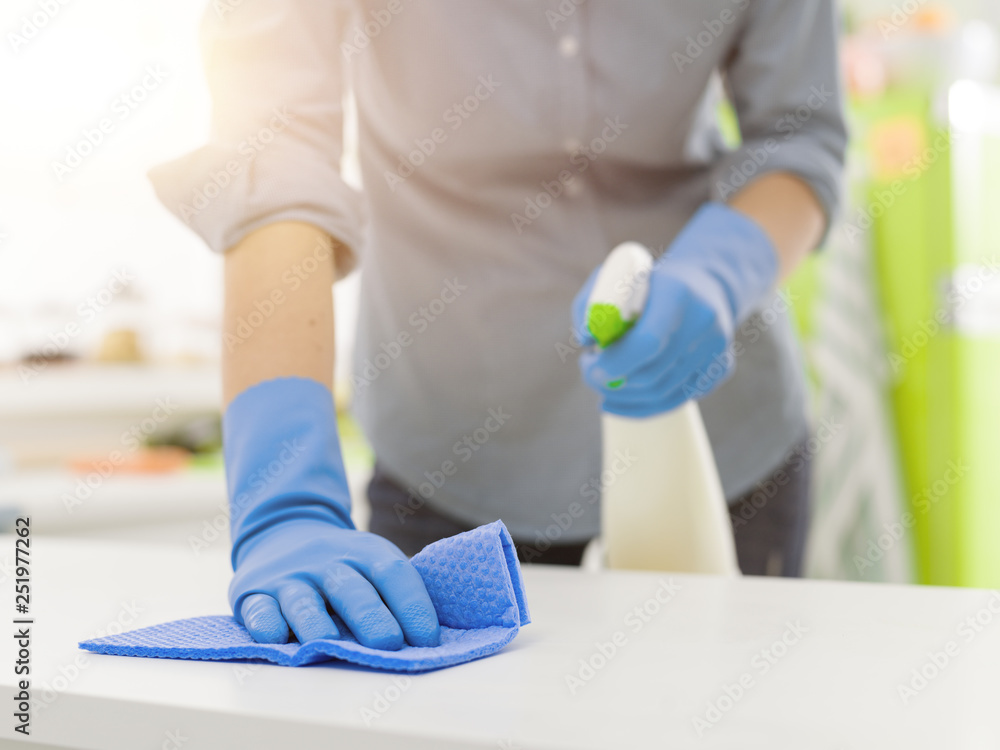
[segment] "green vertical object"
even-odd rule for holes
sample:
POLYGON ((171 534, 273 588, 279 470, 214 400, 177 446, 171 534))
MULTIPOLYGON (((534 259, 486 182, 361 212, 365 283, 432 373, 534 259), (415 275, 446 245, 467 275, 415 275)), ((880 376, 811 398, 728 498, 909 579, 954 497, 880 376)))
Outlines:
POLYGON ((872 220, 872 240, 895 380, 892 399, 907 495, 915 521, 919 581, 930 584, 1000 587, 1000 546, 996 541, 1000 523, 1000 506, 994 498, 1000 483, 1000 463, 997 459, 1000 405, 1000 344, 995 337, 955 329, 939 314, 950 312, 945 293, 956 268, 963 264, 978 264, 999 254, 991 243, 1000 233, 1000 140, 995 136, 973 136, 980 147, 974 164, 956 162, 946 120, 940 118, 940 101, 925 89, 897 90, 862 108, 862 127, 854 136, 864 140, 879 128, 901 123, 920 129, 924 157, 905 172, 872 180, 867 189, 867 206, 889 205, 872 220))
MULTIPOLYGON (((908 158, 898 171, 870 182, 864 203, 871 217, 871 235, 894 382, 891 397, 907 495, 915 521, 918 580, 924 583, 957 584, 955 557, 955 504, 950 492, 941 493, 925 506, 919 497, 942 473, 946 455, 955 442, 946 415, 950 391, 946 335, 921 338, 921 323, 933 320, 940 301, 934 289, 945 273, 951 253, 951 218, 948 193, 950 181, 947 150, 920 170, 907 172, 908 158)), ((886 146, 885 140, 876 146, 869 140, 877 129, 898 126, 920 136, 921 143, 932 142, 939 131, 929 124, 930 96, 921 89, 890 92, 866 111, 866 131, 857 134, 872 151, 886 146)), ((871 152, 869 162, 875 163, 881 156, 871 152)))
MULTIPOLYGON (((956 486, 959 503, 955 520, 959 544, 956 550, 959 581, 962 585, 993 588, 1000 587, 1000 545, 997 540, 1000 529, 1000 505, 997 501, 1000 479, 1000 336, 994 321, 988 330, 974 331, 958 328, 952 337, 950 351, 952 392, 950 401, 956 420, 957 456, 964 461, 966 473, 956 486)), ((1000 278, 1000 242, 1000 129, 994 114, 992 129, 975 136, 963 136, 960 148, 971 147, 969 158, 955 158, 953 198, 957 241, 953 261, 954 266, 978 267, 991 276, 994 285, 1000 278)), ((1000 111, 1000 91, 993 89, 988 95, 994 112, 1000 111)), ((989 300, 990 290, 984 289, 962 307, 989 300)))
POLYGON ((961 585, 988 588, 1000 588, 1000 545, 997 538, 1000 527, 1000 503, 996 502, 1000 482, 1000 463, 998 459, 997 420, 1000 413, 1000 388, 997 383, 1000 370, 1000 342, 963 338, 957 341, 954 354, 958 369, 961 373, 956 390, 957 412, 970 418, 960 435, 960 455, 966 458, 968 471, 960 486, 964 502, 960 508, 957 521, 959 540, 959 581, 961 585))

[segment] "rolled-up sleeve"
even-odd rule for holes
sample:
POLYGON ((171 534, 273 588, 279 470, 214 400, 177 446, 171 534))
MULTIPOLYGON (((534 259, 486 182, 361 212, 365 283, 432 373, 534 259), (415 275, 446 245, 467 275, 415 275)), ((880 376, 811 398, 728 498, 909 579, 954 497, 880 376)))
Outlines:
POLYGON ((363 204, 359 195, 342 180, 340 172, 343 128, 343 73, 339 45, 345 10, 342 3, 331 0, 254 0, 230 7, 221 16, 215 3, 208 3, 201 30, 206 75, 212 99, 212 121, 208 144, 175 160, 152 168, 148 174, 162 203, 216 251, 225 251, 257 228, 277 221, 292 220, 314 224, 338 241, 337 276, 343 276, 352 268, 363 237, 363 204))
POLYGON ((841 184, 847 138, 836 43, 836 18, 833 0, 750 0, 746 19, 724 68, 728 88, 738 119, 742 140, 741 146, 719 159, 712 172, 712 195, 717 200, 724 200, 752 179, 767 172, 784 171, 795 174, 810 186, 826 214, 825 239, 840 204, 841 184))

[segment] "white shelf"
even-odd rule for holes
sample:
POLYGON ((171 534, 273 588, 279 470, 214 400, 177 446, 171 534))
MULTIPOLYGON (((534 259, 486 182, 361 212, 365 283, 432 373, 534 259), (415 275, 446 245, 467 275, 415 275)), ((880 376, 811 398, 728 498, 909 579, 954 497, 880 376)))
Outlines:
POLYGON ((217 365, 143 365, 137 364, 105 365, 75 363, 71 364, 51 364, 25 381, 14 366, 0 370, 0 413, 6 418, 65 418, 71 416, 145 413, 154 407, 157 399, 172 397, 184 413, 210 413, 218 411, 221 403, 221 378, 217 365))

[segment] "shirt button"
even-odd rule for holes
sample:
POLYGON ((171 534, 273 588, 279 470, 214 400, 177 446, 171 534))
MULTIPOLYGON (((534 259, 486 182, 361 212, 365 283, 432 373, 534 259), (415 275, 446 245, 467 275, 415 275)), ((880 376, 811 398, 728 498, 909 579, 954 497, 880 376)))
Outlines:
POLYGON ((574 57, 579 52, 579 42, 576 37, 567 35, 562 37, 559 41, 559 50, 561 55, 566 58, 574 57))
POLYGON ((572 180, 566 183, 565 191, 567 196, 572 197, 578 196, 582 193, 584 188, 583 183, 583 178, 579 176, 575 176, 572 180))
POLYGON ((582 144, 580 140, 574 137, 567 137, 562 144, 567 153, 574 154, 582 148, 582 144))

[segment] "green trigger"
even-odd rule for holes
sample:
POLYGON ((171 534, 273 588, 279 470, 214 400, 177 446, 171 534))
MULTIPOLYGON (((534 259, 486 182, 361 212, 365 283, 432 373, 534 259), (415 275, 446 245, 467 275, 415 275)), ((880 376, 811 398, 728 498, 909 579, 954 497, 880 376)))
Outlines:
MULTIPOLYGON (((636 321, 623 319, 620 310, 614 305, 607 303, 594 303, 588 309, 586 325, 588 330, 601 348, 605 348, 615 342, 631 329, 636 321)), ((607 387, 613 389, 620 388, 625 382, 624 377, 607 383, 607 387)))
POLYGON ((605 348, 616 341, 634 325, 634 321, 622 319, 620 310, 614 305, 607 303, 594 303, 589 307, 586 324, 590 333, 601 347, 605 348))

